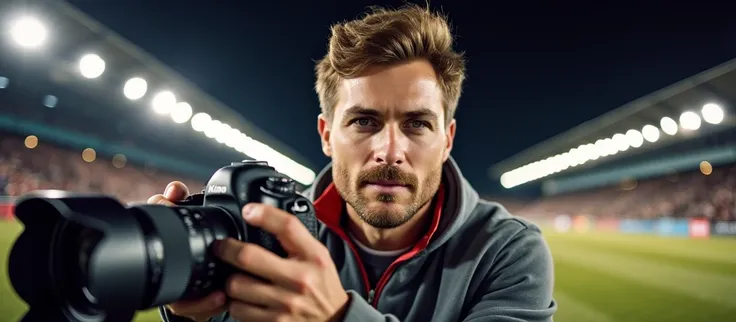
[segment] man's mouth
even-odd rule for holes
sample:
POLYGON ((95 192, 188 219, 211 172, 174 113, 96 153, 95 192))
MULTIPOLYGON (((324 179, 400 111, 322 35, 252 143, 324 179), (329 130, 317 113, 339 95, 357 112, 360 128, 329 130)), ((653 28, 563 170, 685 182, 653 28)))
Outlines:
POLYGON ((381 193, 390 194, 396 193, 408 190, 409 186, 399 181, 385 180, 381 180, 377 181, 369 181, 366 186, 370 189, 376 190, 381 193))
POLYGON ((376 181, 371 181, 367 184, 374 185, 384 186, 391 187, 395 186, 400 187, 406 187, 407 185, 402 183, 398 181, 390 180, 380 180, 376 181))

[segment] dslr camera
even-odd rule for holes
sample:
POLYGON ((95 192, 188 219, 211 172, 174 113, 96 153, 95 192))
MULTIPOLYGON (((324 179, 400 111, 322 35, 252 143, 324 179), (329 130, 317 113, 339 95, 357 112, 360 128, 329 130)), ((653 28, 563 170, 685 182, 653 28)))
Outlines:
POLYGON ((296 192, 295 182, 263 161, 243 161, 218 169, 209 180, 203 191, 177 203, 175 207, 149 204, 126 206, 114 198, 103 195, 85 195, 55 190, 36 191, 23 196, 16 203, 15 214, 25 228, 14 244, 9 257, 8 274, 14 290, 30 307, 21 321, 68 322, 116 322, 131 321, 137 312, 182 300, 201 298, 215 290, 224 288, 225 281, 236 269, 214 257, 211 245, 216 241, 230 237, 245 242, 257 244, 283 257, 288 256, 273 235, 246 224, 241 215, 242 206, 252 202, 269 204, 297 216, 315 237, 319 230, 312 203, 296 192))

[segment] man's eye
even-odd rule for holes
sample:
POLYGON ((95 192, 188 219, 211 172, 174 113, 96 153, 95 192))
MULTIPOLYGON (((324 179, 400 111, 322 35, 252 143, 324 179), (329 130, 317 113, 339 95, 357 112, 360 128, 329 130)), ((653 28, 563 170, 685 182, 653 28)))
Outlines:
POLYGON ((430 128, 429 127, 429 126, 426 122, 418 120, 414 120, 409 123, 409 127, 412 129, 420 129, 424 127, 430 128))
POLYGON ((354 123, 362 127, 372 126, 374 123, 371 119, 367 118, 361 118, 354 120, 354 123))

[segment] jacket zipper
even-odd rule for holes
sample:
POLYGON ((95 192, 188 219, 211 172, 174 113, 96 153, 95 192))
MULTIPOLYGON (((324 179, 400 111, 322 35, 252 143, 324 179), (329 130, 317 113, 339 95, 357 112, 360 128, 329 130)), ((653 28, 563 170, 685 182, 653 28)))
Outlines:
POLYGON ((368 303, 375 308, 377 308, 378 299, 385 286, 388 282, 390 278, 395 271, 401 263, 405 262, 414 257, 419 251, 411 251, 411 252, 404 254, 408 256, 404 257, 402 256, 392 263, 383 274, 377 283, 375 290, 372 290, 373 294, 369 296, 372 300, 368 303))
POLYGON ((352 241, 344 232, 340 231, 338 234, 348 245, 357 261, 363 280, 364 289, 367 291, 367 296, 366 300, 371 307, 377 308, 377 300, 380 293, 390 277, 393 273, 398 265, 399 264, 413 257, 416 253, 412 252, 408 253, 406 258, 399 258, 390 265, 381 277, 378 282, 375 289, 371 287, 367 272, 360 256, 360 255, 352 241))
POLYGON ((368 298, 367 300, 370 306, 373 302, 374 301, 375 291, 374 289, 371 289, 368 294, 368 298))

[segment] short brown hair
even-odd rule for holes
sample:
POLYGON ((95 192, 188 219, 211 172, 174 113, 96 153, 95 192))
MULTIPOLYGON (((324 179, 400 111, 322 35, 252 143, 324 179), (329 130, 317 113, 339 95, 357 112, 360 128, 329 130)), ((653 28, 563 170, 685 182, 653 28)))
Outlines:
POLYGON ((446 18, 416 5, 409 5, 396 10, 374 8, 363 18, 333 25, 327 54, 317 64, 315 70, 317 79, 315 88, 318 94, 321 109, 329 121, 333 119, 340 79, 358 77, 368 66, 397 64, 417 59, 427 59, 436 71, 443 94, 444 113, 447 123, 453 118, 456 110, 465 76, 465 63, 463 54, 453 51, 453 37, 446 18))

